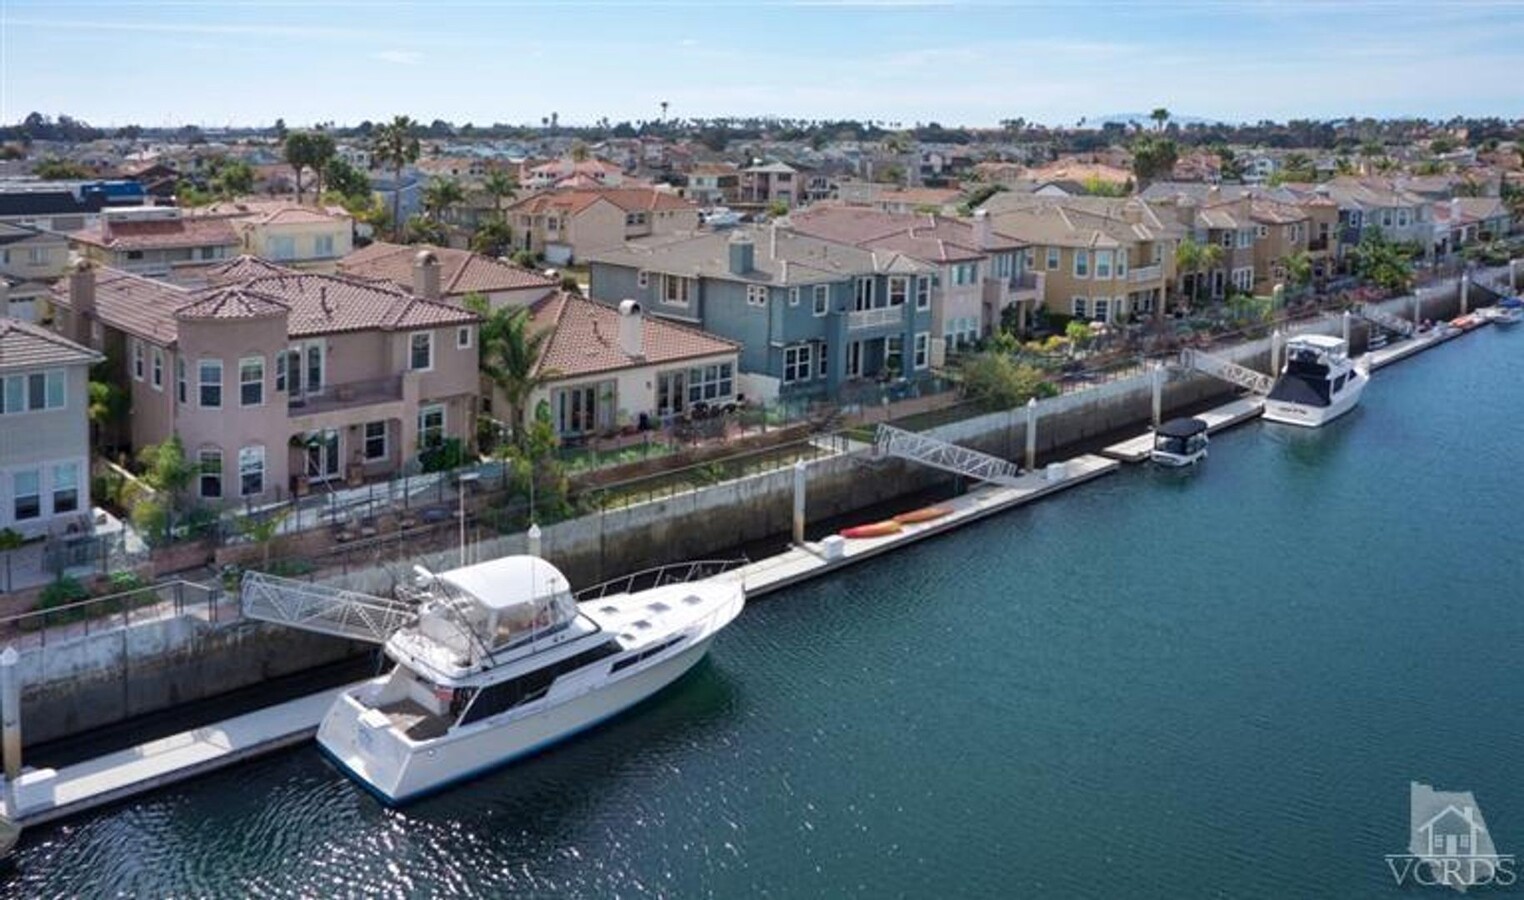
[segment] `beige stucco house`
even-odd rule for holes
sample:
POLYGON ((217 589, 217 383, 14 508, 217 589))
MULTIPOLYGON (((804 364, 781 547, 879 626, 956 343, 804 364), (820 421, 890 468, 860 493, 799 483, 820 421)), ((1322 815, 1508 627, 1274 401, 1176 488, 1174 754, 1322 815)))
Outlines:
POLYGON ((230 224, 240 241, 240 252, 269 260, 294 269, 332 273, 341 259, 353 250, 354 223, 352 217, 341 209, 296 204, 291 201, 250 198, 216 204, 196 211, 196 217, 223 218, 230 224))
POLYGON ((534 195, 508 208, 507 215, 516 232, 515 242, 520 248, 543 254, 550 263, 561 265, 576 261, 583 254, 595 250, 619 246, 628 240, 695 230, 700 223, 697 204, 674 193, 653 188, 620 188, 556 190, 534 195))
POLYGON ((375 242, 348 255, 338 265, 339 273, 363 278, 384 280, 413 291, 416 296, 460 305, 471 293, 483 296, 493 308, 527 306, 554 292, 560 284, 557 280, 498 259, 464 250, 420 245, 402 245, 383 242, 375 242), (434 278, 426 277, 429 271, 416 265, 420 251, 432 255, 438 262, 434 278))
POLYGON ((239 255, 241 240, 228 221, 220 217, 184 216, 177 207, 137 207, 105 211, 96 225, 69 234, 71 249, 96 264, 152 277, 168 277, 184 267, 224 261, 239 255))

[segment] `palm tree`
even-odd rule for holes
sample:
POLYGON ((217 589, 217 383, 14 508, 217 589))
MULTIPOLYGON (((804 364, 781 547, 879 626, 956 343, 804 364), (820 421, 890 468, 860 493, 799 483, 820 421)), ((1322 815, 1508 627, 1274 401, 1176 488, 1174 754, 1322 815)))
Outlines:
POLYGON ((439 178, 432 181, 424 190, 423 205, 430 218, 437 222, 443 222, 450 210, 464 202, 465 198, 464 192, 459 182, 453 179, 439 178))
POLYGON ((1163 130, 1171 115, 1165 107, 1156 108, 1150 113, 1150 117, 1156 124, 1156 129, 1161 131, 1163 130))
POLYGON ((1311 281, 1313 265, 1310 255, 1304 250, 1297 250, 1286 257, 1284 264, 1287 278, 1293 291, 1298 291, 1311 281))
POLYGON ((479 364, 482 372, 502 394, 506 405, 507 420, 516 444, 522 445, 525 432, 523 418, 524 408, 533 392, 553 378, 556 373, 539 367, 540 358, 550 333, 548 329, 530 331, 531 312, 527 307, 504 307, 493 310, 482 295, 472 294, 465 297, 465 306, 482 317, 479 364))
POLYGON ((570 149, 569 153, 572 160, 579 163, 585 161, 589 158, 590 152, 586 144, 579 140, 573 143, 570 149))
POLYGON ((669 105, 668 101, 662 100, 660 104, 662 116, 662 123, 666 122, 669 105))
POLYGON ((240 517, 237 521, 237 527, 242 534, 261 548, 262 563, 260 568, 269 569, 271 544, 279 529, 280 525, 291 512, 292 507, 285 506, 263 515, 249 515, 240 517))
POLYGON ((514 177, 505 171, 495 170, 487 175, 483 182, 483 189, 494 198, 496 210, 499 218, 503 218, 505 214, 504 201, 514 199, 517 193, 519 185, 514 177))
MULTIPOLYGON (((1192 301, 1199 300, 1204 280, 1203 274, 1221 264, 1223 257, 1223 249, 1215 243, 1199 243, 1192 239, 1187 238, 1178 245, 1175 256, 1177 272, 1189 272, 1193 277, 1192 301)), ((1183 278, 1179 283, 1183 289, 1183 278)), ((1181 298, 1184 297, 1182 289, 1181 298)))
POLYGON ((377 127, 374 132, 372 152, 376 161, 390 167, 393 173, 393 199, 392 218, 394 238, 400 237, 402 229, 400 210, 401 173, 404 167, 418 160, 421 150, 418 134, 418 123, 404 115, 398 115, 390 123, 377 127))

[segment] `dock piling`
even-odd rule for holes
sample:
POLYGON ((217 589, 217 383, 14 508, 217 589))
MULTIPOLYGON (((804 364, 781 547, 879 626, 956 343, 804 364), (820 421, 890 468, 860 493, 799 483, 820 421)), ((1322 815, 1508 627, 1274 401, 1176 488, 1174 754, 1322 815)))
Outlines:
POLYGON ((793 495, 792 536, 794 546, 802 546, 805 541, 805 506, 807 479, 807 466, 804 460, 798 460, 794 465, 793 495))
MULTIPOLYGON (((1463 273, 1460 278, 1459 291, 1460 313, 1463 316, 1468 314, 1469 274, 1463 273)), ((1419 321, 1419 317, 1415 315, 1415 324, 1419 321)), ((1417 294, 1415 290, 1415 299, 1417 294)))
POLYGON ((1030 472, 1036 468, 1036 431, 1038 418, 1037 403, 1035 398, 1031 398, 1027 403, 1025 461, 1025 469, 1030 472))
POLYGON ((1162 418, 1162 395, 1164 370, 1162 362, 1155 361, 1151 368, 1150 373, 1152 400, 1152 422, 1154 429, 1160 425, 1162 418))
POLYGON ((1342 316, 1342 337, 1345 343, 1348 348, 1351 334, 1351 323, 1352 315, 1347 309, 1342 316))
POLYGON ((1272 375, 1278 374, 1282 367, 1281 356, 1284 348, 1285 336, 1281 328, 1276 328, 1272 333, 1270 347, 1270 371, 1272 375))
MULTIPOLYGON (((1415 329, 1418 327, 1422 320, 1422 304, 1420 292, 1416 287, 1412 295, 1413 309, 1411 320, 1415 329)), ((1460 288, 1461 294, 1461 301, 1463 308, 1465 303, 1466 279, 1463 275, 1460 288)))
POLYGON ((8 645, 0 655, 0 753, 3 757, 3 765, 8 793, 12 790, 22 768, 22 752, 20 709, 20 686, 17 671, 19 655, 13 646, 8 645))
POLYGON ((1516 295, 1518 291, 1517 282, 1517 268, 1519 260, 1515 259, 1509 261, 1509 281, 1510 293, 1516 295))

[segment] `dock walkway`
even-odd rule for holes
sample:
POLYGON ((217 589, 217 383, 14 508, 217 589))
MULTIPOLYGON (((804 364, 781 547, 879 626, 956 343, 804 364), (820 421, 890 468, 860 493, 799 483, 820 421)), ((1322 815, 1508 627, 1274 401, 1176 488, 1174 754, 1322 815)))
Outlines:
MULTIPOLYGON (((331 689, 62 768, 25 771, 15 784, 13 796, 0 801, 0 812, 27 828, 105 805, 311 739, 338 693, 348 687, 331 689)), ((847 541, 840 558, 828 559, 823 544, 814 542, 726 573, 723 577, 742 577, 750 599, 805 581, 1113 472, 1120 466, 1115 462, 1088 454, 1015 479, 1010 484, 981 487, 943 504, 953 510, 949 515, 930 522, 908 526, 895 536, 847 541)))

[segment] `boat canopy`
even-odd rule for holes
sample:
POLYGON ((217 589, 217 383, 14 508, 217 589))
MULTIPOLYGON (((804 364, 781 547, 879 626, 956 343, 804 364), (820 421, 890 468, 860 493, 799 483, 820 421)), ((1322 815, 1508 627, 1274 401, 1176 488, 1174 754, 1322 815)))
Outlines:
POLYGON ((1187 438, 1205 432, 1208 428, 1207 423, 1200 419, 1187 417, 1171 419, 1163 423, 1155 429, 1156 435, 1165 437, 1180 438, 1187 438))
POLYGON ((471 627, 488 647, 494 649, 513 644, 532 635, 564 626, 576 618, 577 610, 568 579, 552 565, 539 557, 520 555, 505 557, 442 573, 438 578, 450 596, 447 601, 451 609, 471 627))
POLYGON ((1517 297, 1509 297, 1497 302, 1499 307, 1510 309, 1524 308, 1524 299, 1517 297))
POLYGON ((1347 352, 1347 344, 1342 338, 1328 335, 1307 334, 1293 336, 1287 339, 1286 345, 1289 350, 1306 349, 1321 352, 1341 355, 1347 352))

